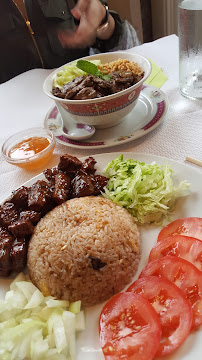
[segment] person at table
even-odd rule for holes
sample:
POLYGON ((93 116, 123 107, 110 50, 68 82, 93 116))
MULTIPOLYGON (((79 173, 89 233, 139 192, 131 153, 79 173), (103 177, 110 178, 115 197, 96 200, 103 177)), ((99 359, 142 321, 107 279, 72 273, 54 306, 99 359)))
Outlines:
POLYGON ((107 11, 106 0, 79 0, 75 5, 74 0, 0 0, 0 47, 1 51, 0 56, 0 84, 25 71, 35 68, 56 68, 72 60, 89 55, 89 47, 97 48, 99 52, 105 52, 109 51, 119 44, 123 33, 123 23, 118 14, 113 11, 107 11))

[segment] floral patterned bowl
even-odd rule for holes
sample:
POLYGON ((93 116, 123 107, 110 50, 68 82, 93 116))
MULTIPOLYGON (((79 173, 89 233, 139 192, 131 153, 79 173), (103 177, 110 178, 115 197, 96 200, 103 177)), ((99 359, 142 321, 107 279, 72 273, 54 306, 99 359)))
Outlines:
POLYGON ((114 126, 122 122, 128 114, 132 111, 136 104, 144 82, 147 79, 151 72, 151 63, 144 57, 136 54, 125 52, 121 52, 117 51, 117 52, 98 54, 85 57, 86 60, 96 59, 100 59, 102 64, 121 59, 126 59, 132 62, 133 61, 139 65, 144 72, 144 77, 136 84, 126 89, 114 94, 99 98, 84 100, 78 100, 62 99, 57 97, 52 94, 53 79, 59 71, 63 69, 63 66, 52 72, 46 79, 43 85, 44 92, 52 99, 55 101, 62 118, 64 126, 68 127, 69 122, 75 121, 77 123, 82 123, 95 126, 95 128, 106 128, 114 126))

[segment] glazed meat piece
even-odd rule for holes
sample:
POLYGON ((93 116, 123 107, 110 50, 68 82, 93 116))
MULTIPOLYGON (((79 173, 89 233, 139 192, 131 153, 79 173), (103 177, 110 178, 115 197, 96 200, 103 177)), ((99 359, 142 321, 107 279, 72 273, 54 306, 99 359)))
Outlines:
POLYGON ((94 84, 95 84, 101 88, 104 89, 108 89, 108 81, 106 81, 98 77, 93 77, 94 84))
POLYGON ((141 76, 136 74, 137 75, 133 75, 134 79, 134 82, 135 84, 141 80, 143 78, 141 76))
MULTIPOLYGON (((108 82, 108 87, 111 94, 119 92, 133 85, 137 82, 131 72, 125 72, 121 73, 117 72, 112 72, 111 75, 112 75, 112 79, 108 82)), ((139 78, 138 82, 140 80, 139 78)))
POLYGON ((103 95, 99 94, 97 90, 96 90, 92 87, 85 87, 80 90, 74 95, 73 100, 81 100, 97 98, 102 96, 103 95))
POLYGON ((8 226, 8 230, 13 234, 13 236, 18 238, 27 236, 32 234, 34 230, 34 227, 31 221, 27 219, 22 219, 15 221, 15 222, 8 226))
POLYGON ((111 94, 111 91, 110 82, 104 80, 98 77, 94 77, 94 86, 97 92, 96 98, 101 97, 106 96, 111 94))
POLYGON ((72 179, 75 174, 76 171, 82 166, 82 162, 76 157, 67 154, 60 156, 60 161, 58 165, 58 169, 63 172, 65 173, 72 179))
POLYGON ((51 198, 51 192, 46 181, 42 180, 39 180, 31 186, 30 191, 28 197, 28 206, 30 210, 33 210, 37 212, 41 212, 43 213, 47 211, 47 209, 51 208, 50 200, 51 198))
POLYGON ((10 253, 11 260, 12 266, 12 271, 16 272, 20 272, 24 269, 26 265, 27 253, 27 243, 25 239, 26 238, 17 238, 19 239, 15 239, 12 245, 12 247, 10 253))
POLYGON ((87 75, 83 80, 81 84, 82 86, 83 87, 92 87, 94 83, 94 78, 96 78, 92 75, 91 74, 87 75))
POLYGON ((54 185, 55 181, 55 174, 56 176, 59 172, 58 167, 54 167, 54 168, 44 170, 44 172, 43 172, 46 178, 50 184, 50 185, 54 185))
POLYGON ((71 180, 69 176, 63 173, 58 173, 60 174, 55 175, 55 187, 53 192, 52 195, 53 200, 58 204, 60 204, 67 200, 69 193, 71 180))
POLYGON ((86 77, 85 76, 81 76, 74 79, 70 82, 69 82, 62 87, 62 89, 57 88, 57 87, 52 90, 53 95, 54 95, 61 98, 71 99, 82 87, 83 86, 79 87, 79 86, 86 77))
POLYGON ((89 157, 83 161, 81 168, 82 169, 86 172, 90 174, 94 174, 96 170, 95 167, 96 162, 94 158, 93 157, 89 157))
POLYGON ((85 99, 90 98, 90 93, 94 92, 93 85, 94 85, 93 78, 94 78, 93 75, 87 75, 89 76, 84 76, 77 78, 72 81, 73 84, 71 84, 71 82, 64 85, 61 91, 65 96, 66 99, 75 99, 75 97, 78 99, 85 99), (84 89, 90 89, 91 87, 91 90, 87 90, 87 93, 89 93, 89 97, 85 97, 88 96, 84 94, 86 91, 83 92, 84 89), (76 79, 79 79, 79 81, 77 80, 76 82, 76 79))
POLYGON ((12 192, 10 199, 9 197, 9 202, 13 203, 17 209, 23 209, 23 210, 27 208, 28 206, 28 198, 29 188, 23 186, 12 192))
POLYGON ((0 224, 1 226, 6 228, 13 222, 18 219, 19 215, 19 213, 15 207, 13 203, 7 202, 0 206, 0 224))
POLYGON ((61 92, 64 98, 69 99, 71 99, 81 88, 82 90, 83 85, 81 85, 85 79, 86 78, 85 76, 81 76, 81 77, 76 78, 72 80, 72 81, 68 83, 63 86, 61 92))
POLYGON ((12 235, 5 229, 4 228, 0 228, 0 276, 7 276, 9 275, 11 271, 11 267, 10 254, 11 249, 14 239, 12 235))
POLYGON ((134 84, 134 77, 132 73, 133 72, 121 72, 123 73, 117 72, 112 72, 111 74, 114 80, 118 83, 127 84, 127 83, 131 85, 130 86, 134 84))
POLYGON ((95 187, 92 181, 92 177, 88 174, 82 170, 79 170, 77 174, 74 178, 71 183, 72 189, 72 198, 93 195, 95 190, 95 187))
POLYGON ((26 211, 21 211, 20 214, 20 219, 26 220, 30 220, 32 224, 37 224, 41 217, 41 213, 35 212, 37 211, 29 210, 24 210, 26 211))
POLYGON ((132 85, 126 86, 126 84, 119 83, 114 80, 113 78, 109 83, 109 87, 110 91, 111 94, 119 92, 125 89, 130 86, 132 85))
POLYGON ((107 83, 107 82, 99 78, 89 74, 85 78, 75 89, 76 92, 72 98, 74 100, 81 100, 97 98, 107 95, 108 95, 107 88, 108 90, 107 83), (106 91, 103 90, 105 89, 106 91))
POLYGON ((94 184, 95 190, 94 195, 97 195, 101 193, 101 191, 103 191, 104 186, 106 186, 108 182, 109 179, 107 177, 100 175, 95 175, 94 178, 95 183, 94 184))
POLYGON ((66 99, 70 99, 74 98, 74 97, 77 93, 78 92, 81 90, 81 86, 80 85, 76 86, 75 87, 70 89, 65 92, 65 87, 61 93, 60 97, 66 99))

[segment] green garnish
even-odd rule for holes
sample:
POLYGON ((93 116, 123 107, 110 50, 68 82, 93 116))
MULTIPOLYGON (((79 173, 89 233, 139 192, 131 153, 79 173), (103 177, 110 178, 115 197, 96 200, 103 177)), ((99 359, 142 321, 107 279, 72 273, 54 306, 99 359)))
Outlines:
POLYGON ((99 77, 103 80, 108 81, 113 77, 110 75, 105 75, 100 71, 96 65, 91 62, 87 61, 88 60, 84 60, 80 59, 82 60, 78 60, 76 66, 80 69, 84 71, 89 74, 91 74, 95 76, 99 77))

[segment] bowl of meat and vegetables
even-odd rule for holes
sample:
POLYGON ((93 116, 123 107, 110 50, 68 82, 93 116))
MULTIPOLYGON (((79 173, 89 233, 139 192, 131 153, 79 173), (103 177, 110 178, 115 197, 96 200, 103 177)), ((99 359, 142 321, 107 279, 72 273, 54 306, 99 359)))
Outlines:
POLYGON ((136 54, 123 52, 110 52, 86 57, 67 64, 57 69, 48 76, 43 85, 44 92, 54 101, 58 108, 64 124, 68 126, 70 119, 76 122, 95 126, 95 128, 106 128, 114 126, 122 122, 133 109, 136 105, 144 82, 151 73, 151 65, 149 61, 142 56, 136 54))

